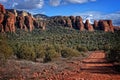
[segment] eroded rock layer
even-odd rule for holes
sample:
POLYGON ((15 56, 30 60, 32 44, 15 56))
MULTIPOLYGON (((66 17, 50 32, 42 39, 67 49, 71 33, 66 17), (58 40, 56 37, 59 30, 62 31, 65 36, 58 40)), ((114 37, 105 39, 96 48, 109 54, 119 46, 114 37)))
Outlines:
POLYGON ((85 24, 80 16, 58 16, 50 17, 48 18, 47 16, 43 15, 40 17, 39 16, 41 15, 39 15, 35 17, 29 13, 25 11, 20 11, 12 9, 6 10, 5 9, 3 5, 1 3, 0 5, 0 32, 16 32, 16 28, 17 30, 18 28, 26 31, 33 31, 35 28, 45 30, 46 28, 46 26, 60 26, 72 28, 77 29, 81 31, 87 30, 90 31, 98 30, 102 30, 106 32, 114 32, 115 28, 114 30, 114 27, 112 23, 112 20, 98 20, 100 21, 95 20, 93 25, 88 21, 90 20, 86 20, 85 24))

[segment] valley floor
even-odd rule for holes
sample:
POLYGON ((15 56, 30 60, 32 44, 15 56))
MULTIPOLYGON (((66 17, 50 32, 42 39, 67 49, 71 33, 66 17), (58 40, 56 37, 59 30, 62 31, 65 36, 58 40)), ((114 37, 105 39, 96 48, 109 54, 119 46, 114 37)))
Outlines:
POLYGON ((101 51, 96 51, 88 54, 91 54, 86 58, 82 59, 78 57, 79 58, 65 59, 57 60, 52 62, 46 63, 39 62, 35 62, 20 60, 9 60, 5 66, 0 67, 0 80, 120 80, 120 73, 117 72, 113 70, 113 64, 106 61, 105 58, 105 53, 101 51))

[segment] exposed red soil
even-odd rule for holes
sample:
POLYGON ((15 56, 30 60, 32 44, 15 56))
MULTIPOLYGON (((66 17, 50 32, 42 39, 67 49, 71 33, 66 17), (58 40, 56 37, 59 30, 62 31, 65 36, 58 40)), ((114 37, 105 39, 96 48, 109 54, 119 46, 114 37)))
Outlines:
POLYGON ((8 61, 7 65, 3 67, 0 67, 0 80, 120 80, 120 73, 117 72, 112 69, 113 68, 113 64, 106 61, 105 57, 105 53, 103 52, 98 51, 96 52, 92 52, 92 54, 86 58, 82 60, 78 58, 78 59, 69 60, 65 59, 62 59, 62 60, 49 63, 44 63, 27 61, 28 62, 21 60, 23 61, 16 60, 12 60, 8 61))
POLYGON ((120 74, 116 72, 111 68, 113 68, 113 64, 106 61, 105 57, 105 53, 103 52, 93 52, 89 57, 83 60, 82 61, 81 70, 83 70, 79 73, 72 75, 71 76, 71 77, 65 79, 68 80, 120 80, 120 74))

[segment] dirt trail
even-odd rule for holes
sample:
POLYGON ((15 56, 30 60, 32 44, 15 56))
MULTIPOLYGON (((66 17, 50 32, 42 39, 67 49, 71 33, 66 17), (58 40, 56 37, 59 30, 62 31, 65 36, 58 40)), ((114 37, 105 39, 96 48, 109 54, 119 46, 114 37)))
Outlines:
POLYGON ((90 52, 90 56, 86 58, 81 61, 81 59, 74 59, 70 61, 71 60, 65 60, 63 61, 61 60, 57 62, 51 63, 45 63, 47 64, 37 62, 25 61, 10 60, 7 62, 5 67, 0 67, 0 80, 120 80, 120 73, 118 73, 113 70, 113 66, 112 63, 107 62, 105 58, 105 54, 104 52, 96 51, 91 53, 90 52))
POLYGON ((94 52, 87 58, 83 60, 82 59, 81 72, 74 75, 72 75, 68 78, 64 80, 120 80, 120 74, 115 72, 116 71, 112 70, 113 65, 112 64, 112 63, 107 62, 105 59, 105 53, 103 52, 101 52, 97 51, 99 52, 94 52))

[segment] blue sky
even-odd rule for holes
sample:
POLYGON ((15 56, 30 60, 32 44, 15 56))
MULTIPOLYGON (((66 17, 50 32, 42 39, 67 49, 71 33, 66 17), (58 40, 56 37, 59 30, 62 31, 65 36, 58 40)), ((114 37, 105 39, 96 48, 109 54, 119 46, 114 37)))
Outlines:
POLYGON ((0 4, 1 2, 5 7, 6 8, 10 8, 17 9, 26 10, 33 14, 35 14, 40 13, 45 14, 49 16, 60 15, 75 15, 88 12, 95 12, 93 13, 98 12, 96 13, 100 12, 99 13, 109 14, 117 12, 120 12, 120 0, 0 0, 0 4))

